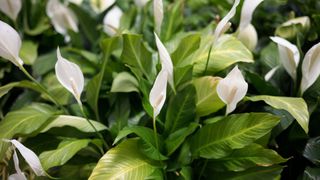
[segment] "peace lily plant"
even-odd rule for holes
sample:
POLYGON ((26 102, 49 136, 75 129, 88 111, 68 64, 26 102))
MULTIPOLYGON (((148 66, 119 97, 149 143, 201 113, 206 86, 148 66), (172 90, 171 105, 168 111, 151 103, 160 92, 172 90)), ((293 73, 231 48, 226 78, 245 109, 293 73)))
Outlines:
POLYGON ((316 26, 316 8, 309 3, 293 0, 289 3, 258 0, 215 1, 183 0, 172 1, 164 0, 87 0, 83 1, 67 0, 28 1, 0 0, 0 168, 0 176, 4 179, 85 179, 94 180, 117 179, 222 179, 293 179, 298 176, 304 179, 316 179, 319 167, 317 156, 319 139, 318 126, 319 103, 320 47, 318 36, 320 28, 316 26), (278 27, 290 28, 299 27, 286 41, 278 27), (296 13, 309 18, 294 19, 296 13), (301 7, 298 12, 291 12, 291 7, 301 7), (239 21, 231 19, 240 16, 239 21), (305 25, 311 28, 300 29, 305 25))

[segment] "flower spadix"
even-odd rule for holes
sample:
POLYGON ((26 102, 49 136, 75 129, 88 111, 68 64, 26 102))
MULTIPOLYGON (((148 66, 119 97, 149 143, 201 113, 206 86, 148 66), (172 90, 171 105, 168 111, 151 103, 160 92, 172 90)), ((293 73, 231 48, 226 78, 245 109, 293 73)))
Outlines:
POLYGON ((67 90, 73 94, 79 105, 82 105, 80 98, 84 87, 84 77, 82 72, 79 66, 74 63, 73 63, 62 57, 59 48, 57 50, 57 61, 55 65, 55 70, 56 76, 58 80, 67 90))
POLYGON ((95 12, 100 13, 104 11, 114 4, 116 0, 90 0, 90 4, 92 8, 95 12))
POLYGON ((230 28, 231 24, 230 22, 229 22, 231 18, 235 15, 237 6, 239 5, 240 0, 235 0, 235 1, 231 9, 227 14, 218 24, 215 30, 214 35, 214 43, 216 43, 221 35, 222 35, 230 28))
POLYGON ((2 21, 0 21, 0 57, 1 57, 10 61, 18 67, 23 65, 23 62, 19 56, 19 54, 21 46, 21 40, 19 35, 16 30, 15 30, 9 25, 2 21))
POLYGON ((263 0, 245 0, 242 7, 241 13, 241 17, 239 27, 237 31, 237 38, 244 44, 248 47, 248 49, 252 50, 256 47, 258 39, 258 36, 256 31, 254 27, 251 23, 253 13, 256 8, 263 0))
POLYGON ((243 76, 241 72, 238 68, 238 66, 235 66, 232 70, 224 79, 220 80, 217 86, 217 93, 219 97, 227 106, 226 114, 228 114, 235 110, 237 104, 246 94, 248 89, 248 85, 243 76))
MULTIPOLYGON (((13 146, 17 149, 28 164, 37 176, 46 176, 46 174, 43 168, 37 155, 32 151, 19 142, 19 141, 13 139, 11 140, 3 140, 3 141, 12 143, 13 146)), ((24 174, 21 171, 19 167, 19 161, 15 150, 14 149, 14 154, 13 156, 15 168, 17 172, 18 173, 14 174, 11 176, 13 179, 18 177, 23 179, 24 178, 25 178, 24 174)))
POLYGON ((155 26, 155 30, 159 35, 161 31, 161 27, 164 15, 163 8, 163 1, 161 0, 153 0, 153 4, 154 18, 155 26))
POLYGON ((166 71, 167 71, 168 77, 168 81, 173 90, 175 90, 174 85, 173 68, 173 64, 170 56, 167 50, 159 38, 156 33, 154 33, 156 41, 156 43, 159 54, 162 67, 163 70, 166 71))
POLYGON ((120 27, 121 18, 123 14, 123 12, 118 6, 114 6, 105 16, 103 20, 104 28, 104 32, 108 34, 110 36, 114 36, 118 31, 118 30, 120 27))
POLYGON ((153 108, 153 119, 155 120, 156 118, 159 114, 163 106, 166 99, 166 95, 167 83, 168 75, 167 71, 162 68, 162 69, 157 76, 153 86, 150 92, 149 97, 149 101, 151 105, 153 108))
POLYGON ((68 30, 71 30, 75 32, 78 32, 78 21, 76 16, 73 11, 68 8, 68 7, 61 3, 57 0, 49 0, 46 7, 46 12, 52 23, 56 31, 61 34, 65 36, 65 40, 69 42, 70 38, 68 35, 68 30))
POLYGON ((296 80, 296 76, 297 72, 296 70, 299 63, 300 57, 299 51, 297 47, 295 45, 284 39, 279 37, 270 37, 272 41, 278 44, 278 49, 281 63, 282 63, 285 69, 292 78, 294 80, 296 80))
POLYGON ((315 45, 306 53, 302 65, 302 78, 300 87, 301 89, 301 93, 303 93, 316 81, 320 74, 320 43, 319 43, 315 45))
POLYGON ((15 21, 21 9, 22 5, 22 1, 20 0, 0 0, 0 11, 7 15, 10 18, 15 21))

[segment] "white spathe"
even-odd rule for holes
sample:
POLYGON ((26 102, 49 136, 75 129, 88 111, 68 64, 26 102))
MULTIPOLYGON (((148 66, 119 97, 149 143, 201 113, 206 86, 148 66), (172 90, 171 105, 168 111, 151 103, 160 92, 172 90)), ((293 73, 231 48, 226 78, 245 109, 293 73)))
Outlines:
POLYGON ((161 31, 162 22, 164 17, 163 5, 163 1, 161 0, 153 0, 153 4, 154 18, 155 26, 155 30, 159 35, 161 31))
POLYGON ((2 57, 10 61, 18 67, 23 65, 23 62, 19 56, 19 54, 21 46, 21 39, 19 35, 16 30, 6 23, 0 20, 0 57, 2 57))
POLYGON ((263 0, 245 0, 242 7, 241 14, 240 22, 239 27, 237 31, 237 36, 240 41, 245 45, 246 45, 249 50, 254 50, 257 44, 258 40, 258 36, 256 30, 252 24, 251 25, 252 16, 254 11, 257 7, 263 0))
POLYGON ((241 72, 238 68, 238 66, 235 66, 232 70, 224 79, 220 80, 217 86, 217 93, 219 97, 227 106, 226 114, 228 114, 235 110, 236 106, 239 101, 243 99, 243 98, 246 94, 248 89, 248 85, 243 76, 241 72))
POLYGON ((81 94, 83 90, 84 86, 84 77, 82 72, 80 68, 77 64, 73 63, 62 57, 59 48, 57 48, 57 61, 55 65, 55 70, 56 76, 58 80, 62 85, 64 87, 70 92, 73 94, 79 105, 82 105, 81 100, 81 94))
POLYGON ((110 11, 108 11, 103 20, 104 28, 104 32, 108 34, 109 36, 113 36, 117 34, 118 30, 120 27, 121 18, 123 14, 123 12, 118 6, 114 6, 110 11))
POLYGON ((302 63, 302 78, 300 88, 301 88, 301 92, 302 94, 316 81, 320 74, 320 43, 314 45, 306 54, 302 63))
POLYGON ((220 36, 222 35, 228 30, 231 25, 231 23, 229 22, 231 18, 235 15, 237 6, 239 5, 240 0, 235 0, 235 1, 231 9, 227 14, 218 24, 215 30, 214 35, 214 44, 216 44, 220 36))
POLYGON ((277 66, 273 68, 268 72, 266 73, 264 77, 265 81, 269 81, 273 76, 275 73, 280 67, 281 66, 277 66))
POLYGON ((104 11, 114 4, 117 1, 115 0, 90 0, 91 7, 92 7, 95 12, 100 13, 104 11))
POLYGON ((140 8, 142 8, 151 0, 134 0, 134 1, 137 7, 138 6, 140 8))
POLYGON ((297 70, 296 70, 300 60, 300 54, 298 49, 295 45, 284 39, 280 37, 270 37, 272 41, 278 44, 278 49, 281 63, 282 63, 285 69, 294 81, 296 78, 297 70))
POLYGON ((170 56, 167 50, 159 38, 156 33, 154 33, 156 41, 156 44, 159 54, 162 67, 163 70, 167 71, 168 75, 168 81, 173 90, 175 90, 174 83, 173 68, 173 64, 170 56))
POLYGON ((166 94, 168 74, 167 71, 162 68, 162 69, 157 76, 153 86, 150 92, 149 97, 149 101, 151 105, 153 108, 153 119, 155 120, 156 118, 159 114, 165 102, 166 98, 166 94))
MULTIPOLYGON (((18 150, 22 156, 28 164, 32 169, 37 176, 46 176, 46 174, 37 155, 32 151, 26 147, 18 141, 14 139, 10 140, 3 140, 6 142, 11 142, 18 150)), ((18 173, 14 174, 14 177, 18 177, 22 178, 22 173, 19 167, 19 162, 16 154, 14 154, 15 167, 18 173)))
POLYGON ((299 17, 292 19, 291 19, 283 23, 281 26, 289 26, 297 24, 301 24, 304 29, 309 29, 310 25, 310 18, 307 16, 301 16, 303 17, 299 17))
POLYGON ((15 149, 14 148, 13 159, 15 168, 16 172, 16 173, 9 176, 8 179, 9 180, 27 180, 27 179, 24 174, 24 172, 23 174, 19 166, 19 160, 15 149))
POLYGON ((7 15, 10 18, 15 21, 16 21, 16 19, 18 15, 21 10, 22 6, 22 1, 20 0, 0 0, 0 11, 7 15))
POLYGON ((46 7, 46 12, 52 23, 56 31, 61 34, 65 36, 66 41, 69 41, 68 30, 73 30, 71 31, 77 32, 79 31, 78 26, 78 20, 76 16, 73 11, 63 4, 61 3, 57 0, 49 0, 46 7))
POLYGON ((84 0, 69 0, 67 1, 75 4, 80 5, 81 5, 83 1, 84 0))

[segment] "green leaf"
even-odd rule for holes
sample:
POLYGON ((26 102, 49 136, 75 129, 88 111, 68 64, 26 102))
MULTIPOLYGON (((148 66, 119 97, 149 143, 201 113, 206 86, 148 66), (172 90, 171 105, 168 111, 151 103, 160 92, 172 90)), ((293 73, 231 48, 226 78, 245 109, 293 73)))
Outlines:
POLYGON ((253 63, 253 56, 251 52, 238 40, 234 37, 230 35, 225 35, 221 37, 216 45, 212 49, 209 59, 208 66, 207 65, 208 54, 212 44, 213 37, 211 35, 202 38, 203 40, 198 51, 195 52, 191 58, 191 59, 194 64, 194 75, 201 75, 204 73, 213 74, 223 70, 232 65, 239 62, 253 63))
POLYGON ((19 82, 13 82, 0 87, 0 98, 9 92, 11 89, 15 87, 26 88, 34 90, 40 93, 42 92, 42 89, 41 89, 34 83, 30 81, 21 81, 19 82))
POLYGON ((187 137, 195 131, 198 126, 198 124, 194 123, 190 123, 188 127, 182 128, 169 135, 169 137, 165 140, 165 144, 168 157, 169 156, 176 150, 180 147, 180 145, 184 142, 187 137))
POLYGON ((87 87, 86 95, 88 103, 90 106, 94 111, 96 115, 97 120, 99 120, 99 110, 98 105, 99 95, 102 83, 107 70, 107 65, 108 59, 113 51, 118 47, 119 39, 119 37, 111 37, 113 38, 108 38, 103 40, 101 43, 101 48, 103 49, 104 55, 104 60, 102 63, 102 67, 99 73, 91 79, 88 83, 86 89, 87 87))
POLYGON ((226 105, 222 102, 217 93, 216 90, 217 85, 220 79, 220 78, 216 77, 206 76, 194 80, 193 83, 196 89, 197 98, 196 103, 196 112, 198 116, 205 116, 215 112, 221 109, 226 105))
POLYGON ((297 121, 307 134, 308 132, 309 118, 309 114, 307 105, 305 101, 301 98, 286 97, 274 96, 266 96, 260 95, 262 96, 255 96, 246 98, 251 101, 263 101, 272 107, 278 109, 282 109, 288 111, 297 121))
POLYGON ((261 137, 265 135, 272 130, 272 128, 278 124, 280 119, 279 117, 266 113, 247 113, 243 114, 236 114, 228 116, 221 120, 217 122, 203 126, 193 137, 190 145, 193 156, 197 157, 199 156, 205 158, 212 158, 216 159, 225 157, 231 153, 233 149, 239 149, 244 147, 250 144, 261 137))
POLYGON ((181 29, 183 24, 183 16, 184 16, 183 12, 184 4, 184 0, 178 0, 173 3, 169 7, 165 14, 165 17, 163 23, 161 34, 161 39, 165 40, 163 41, 168 41, 171 37, 181 29))
MULTIPOLYGON (((87 133, 91 133, 95 132, 95 131, 85 118, 75 116, 65 115, 60 115, 53 119, 46 125, 41 129, 41 133, 45 132, 55 127, 61 127, 68 126, 73 127, 79 130, 80 131, 87 133)), ((104 125, 96 121, 90 120, 90 121, 97 130, 98 131, 108 130, 106 129, 108 128, 104 125)))
POLYGON ((303 178, 301 179, 306 180, 315 180, 319 178, 320 176, 320 168, 317 168, 307 167, 304 172, 303 174, 303 178))
POLYGON ((70 140, 65 140, 60 143, 58 147, 54 150, 46 151, 40 154, 39 158, 44 169, 47 170, 52 167, 58 166, 62 166, 63 165, 69 160, 79 151, 84 148, 88 146, 88 145, 91 140, 89 139, 72 140, 68 139, 70 140))
POLYGON ((141 35, 129 34, 124 34, 123 37, 123 51, 121 57, 122 61, 127 65, 128 65, 131 70, 139 80, 143 78, 143 76, 145 76, 149 82, 153 82, 153 80, 155 76, 155 71, 153 65, 152 59, 152 55, 143 44, 141 35))
POLYGON ((189 64, 185 64, 185 60, 200 47, 201 38, 200 34, 192 34, 183 38, 178 46, 178 48, 171 54, 172 61, 175 67, 182 67, 187 65, 189 64))
POLYGON ((319 136, 314 138, 309 139, 305 147, 304 148, 303 152, 303 156, 316 165, 320 165, 320 138, 319 136))
POLYGON ((245 171, 235 172, 228 171, 222 172, 213 172, 211 171, 207 173, 210 174, 211 179, 213 177, 220 180, 249 180, 253 179, 266 180, 276 180, 280 179, 280 177, 283 167, 281 166, 275 165, 277 166, 265 167, 257 167, 251 168, 245 171))
POLYGON ((165 133, 166 131, 169 135, 170 134, 181 128, 188 126, 190 123, 194 121, 195 117, 195 110, 196 106, 195 101, 196 96, 195 93, 195 89, 193 85, 189 85, 179 92, 170 100, 166 116, 165 127, 165 133))
POLYGON ((123 92, 127 93, 128 92, 139 92, 139 88, 138 90, 139 84, 135 77, 130 74, 131 73, 126 72, 122 72, 118 74, 117 74, 114 79, 112 84, 110 92, 123 92))
MULTIPOLYGON (((5 116, 3 120, 0 121, 0 139, 11 139, 17 135, 20 137, 25 137, 29 135, 37 133, 39 128, 47 122, 50 117, 57 113, 56 109, 48 105, 44 104, 33 104, 23 108, 19 110, 10 112, 5 116)), ((10 144, 5 142, 1 141, 0 140, 0 160, 2 160, 10 144)))
POLYGON ((38 51, 38 44, 35 43, 31 41, 23 41, 21 47, 20 52, 20 56, 22 60, 23 58, 24 63, 28 65, 32 65, 37 58, 38 54, 37 49, 38 51))
POLYGON ((251 144, 241 149, 237 149, 232 152, 229 156, 219 159, 210 161, 208 165, 210 167, 218 171, 243 171, 247 169, 252 167, 259 166, 265 167, 270 166, 281 163, 286 161, 287 160, 283 158, 274 151, 270 149, 266 149, 260 145, 256 144, 251 144))
MULTIPOLYGON (((143 141, 140 143, 140 147, 142 151, 147 156, 152 159, 159 160, 163 160, 167 159, 167 157, 161 154, 161 152, 157 149, 157 145, 154 136, 154 131, 146 127, 138 126, 134 126, 132 127, 128 127, 122 128, 124 129, 120 131, 113 144, 115 144, 122 139, 128 135, 133 133, 140 137, 143 141)), ((162 142, 163 142, 161 138, 158 135, 159 144, 159 148, 163 147, 162 142)))
POLYGON ((179 87, 176 89, 180 89, 180 86, 184 87, 184 84, 186 84, 191 81, 193 76, 192 74, 193 66, 191 65, 182 67, 174 68, 174 79, 175 87, 179 87))
POLYGON ((97 165, 94 169, 88 180, 94 180, 117 179, 143 179, 153 173, 157 168, 150 163, 147 159, 140 151, 138 145, 138 139, 128 139, 117 146, 108 151, 99 161, 97 165))

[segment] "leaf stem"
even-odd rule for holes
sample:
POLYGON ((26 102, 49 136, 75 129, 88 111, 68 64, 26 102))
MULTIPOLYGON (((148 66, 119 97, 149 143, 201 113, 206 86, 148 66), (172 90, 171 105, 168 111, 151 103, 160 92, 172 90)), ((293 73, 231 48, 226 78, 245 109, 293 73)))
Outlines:
POLYGON ((23 66, 22 64, 20 67, 19 65, 20 70, 32 81, 46 94, 48 98, 62 110, 65 112, 67 112, 67 111, 58 101, 46 88, 35 79, 33 77, 23 66))
POLYGON ((109 145, 107 143, 104 139, 101 133, 100 134, 96 128, 89 119, 85 112, 84 111, 82 104, 79 104, 79 105, 81 112, 87 121, 94 130, 97 135, 102 141, 107 151, 109 149, 109 145))

